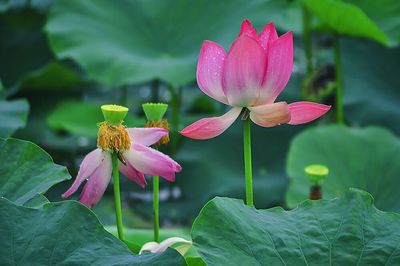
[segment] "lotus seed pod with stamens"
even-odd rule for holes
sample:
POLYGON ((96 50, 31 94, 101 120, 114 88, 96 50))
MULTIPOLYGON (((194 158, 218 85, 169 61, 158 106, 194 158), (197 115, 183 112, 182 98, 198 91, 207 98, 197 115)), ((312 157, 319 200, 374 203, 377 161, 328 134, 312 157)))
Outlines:
MULTIPOLYGON (((167 110, 168 106, 167 104, 161 103, 146 103, 142 105, 142 107, 148 121, 145 126, 147 128, 162 128, 168 130, 169 130, 169 125, 167 120, 163 118, 167 110)), ((154 145, 157 146, 164 145, 169 143, 169 136, 168 134, 164 136, 154 145)))
POLYGON ((148 121, 158 121, 162 120, 167 110, 168 106, 167 104, 161 103, 146 103, 141 105, 148 121))
POLYGON ((129 109, 125 107, 116 105, 103 105, 101 107, 105 120, 105 121, 99 124, 99 129, 98 133, 97 146, 103 150, 110 152, 115 152, 119 155, 123 152, 129 150, 131 143, 130 137, 125 127, 122 123, 129 109))

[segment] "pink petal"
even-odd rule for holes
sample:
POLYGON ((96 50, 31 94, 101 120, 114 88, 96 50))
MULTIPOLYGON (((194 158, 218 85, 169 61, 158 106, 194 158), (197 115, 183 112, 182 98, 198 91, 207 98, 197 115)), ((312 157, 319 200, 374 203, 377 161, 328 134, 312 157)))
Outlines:
POLYGON ((227 99, 223 91, 222 86, 222 78, 223 72, 224 62, 226 58, 226 52, 221 46, 216 43, 209 41, 204 41, 201 49, 198 61, 197 67, 197 71, 196 75, 198 84, 200 89, 208 96, 217 100, 223 103, 227 104, 227 99))
POLYGON ((260 94, 260 98, 257 104, 261 104, 270 103, 274 102, 277 97, 282 91, 285 87, 290 78, 292 72, 293 64, 293 36, 292 32, 288 32, 282 36, 278 39, 274 41, 269 44, 268 53, 268 66, 266 72, 265 77, 262 88, 260 94))
POLYGON ((83 189, 79 198, 80 202, 85 205, 89 208, 91 208, 100 200, 104 193, 109 183, 111 177, 112 171, 112 164, 111 155, 107 154, 102 162, 99 166, 89 178, 83 189))
POLYGON ((276 30, 273 22, 271 22, 267 24, 262 31, 258 36, 262 47, 267 51, 268 49, 269 44, 277 39, 278 39, 277 31, 276 30))
POLYGON ((267 61, 265 52, 256 39, 254 39, 245 35, 242 35, 234 42, 225 61, 223 84, 224 91, 230 105, 243 107, 250 106, 256 101, 259 96, 260 90, 265 73, 267 61))
POLYGON ((127 161, 139 171, 145 174, 152 175, 160 176, 171 182, 175 181, 175 173, 180 172, 182 168, 180 165, 168 156, 164 154, 149 147, 144 146, 139 144, 133 144, 131 149, 124 154, 127 161))
POLYGON ((266 127, 271 127, 286 123, 290 121, 290 113, 286 102, 279 102, 277 103, 261 105, 254 107, 249 107, 250 113, 250 117, 253 122, 261 126, 266 127))
POLYGON ((76 178, 72 185, 62 196, 64 199, 69 197, 78 189, 82 182, 92 174, 104 159, 106 155, 107 154, 100 149, 95 149, 95 150, 86 155, 81 164, 76 178))
POLYGON ((235 107, 220 117, 204 118, 188 126, 181 131, 180 130, 180 134, 193 139, 208 139, 213 138, 223 133, 236 119, 239 115, 242 108, 235 107))
POLYGON ((131 139, 131 142, 137 143, 145 146, 149 146, 155 143, 161 139, 164 136, 168 134, 168 130, 166 130, 162 128, 127 128, 129 134, 131 139))
POLYGON ((238 37, 242 36, 243 35, 251 37, 255 39, 258 39, 257 32, 255 28, 254 28, 249 20, 245 19, 242 23, 240 31, 238 37))
POLYGON ((287 123, 294 125, 306 123, 314 120, 320 117, 326 113, 327 112, 328 112, 331 107, 327 105, 310 102, 296 102, 288 105, 289 110, 291 115, 291 120, 287 123))
POLYGON ((144 176, 144 174, 135 169, 130 162, 126 160, 126 165, 125 165, 120 162, 119 163, 119 168, 120 172, 124 174, 125 176, 131 180, 136 183, 143 188, 147 185, 147 182, 144 176))

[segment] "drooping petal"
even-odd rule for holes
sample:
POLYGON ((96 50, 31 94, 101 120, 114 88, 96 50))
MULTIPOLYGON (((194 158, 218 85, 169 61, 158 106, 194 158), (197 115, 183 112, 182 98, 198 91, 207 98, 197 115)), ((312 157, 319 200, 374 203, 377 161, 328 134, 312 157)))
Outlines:
POLYGON ((245 19, 242 23, 238 37, 243 36, 243 35, 251 37, 255 39, 258 39, 257 32, 255 28, 254 28, 249 20, 245 19))
POLYGON ((260 45, 257 40, 254 39, 245 35, 242 35, 234 42, 225 61, 225 64, 223 80, 223 89, 230 105, 243 107, 250 106, 256 101, 259 96, 260 90, 264 77, 266 69, 267 60, 265 51, 260 45))
POLYGON ((132 145, 131 149, 124 153, 125 159, 135 168, 142 173, 152 175, 160 176, 171 182, 175 181, 175 173, 180 172, 182 168, 178 163, 168 156, 149 147, 147 147, 136 143, 132 145))
POLYGON ((282 91, 285 87, 289 80, 292 72, 293 66, 293 36, 292 32, 288 32, 276 40, 270 43, 268 49, 267 68, 264 80, 260 94, 260 98, 257 104, 273 103, 277 97, 282 91))
POLYGON ((273 22, 271 22, 266 25, 265 26, 261 33, 258 35, 260 42, 261 45, 264 49, 266 52, 268 49, 269 44, 277 39, 278 39, 277 31, 276 30, 273 22))
POLYGON ((196 74, 197 80, 199 87, 204 93, 210 97, 215 99, 223 103, 227 104, 228 102, 223 90, 222 85, 222 80, 224 64, 226 57, 226 53, 224 49, 218 44, 210 41, 204 41, 201 49, 198 61, 196 74))
POLYGON ((98 167, 103 160, 106 155, 106 152, 104 152, 100 149, 95 149, 95 150, 86 155, 81 164, 76 178, 75 180, 69 189, 63 194, 62 193, 62 198, 67 198, 73 194, 78 189, 82 182, 92 174, 98 167))
POLYGON ((141 254, 146 251, 148 251, 152 253, 161 253, 165 251, 168 247, 170 247, 175 244, 180 244, 180 249, 176 248, 182 255, 191 247, 192 243, 191 241, 178 237, 171 237, 166 239, 159 243, 155 242, 148 242, 143 245, 139 253, 140 254, 141 254), (182 250, 182 246, 184 246, 187 248, 183 249, 182 250))
POLYGON ((127 128, 129 134, 131 139, 131 142, 140 144, 145 146, 149 146, 155 143, 161 139, 164 136, 168 134, 168 130, 161 128, 127 128))
POLYGON ((79 198, 80 202, 90 208, 91 208, 100 200, 104 193, 109 183, 111 177, 112 171, 112 167, 111 154, 107 153, 102 162, 96 170, 92 173, 84 187, 79 198))
POLYGON ((320 117, 326 113, 327 112, 328 112, 331 107, 327 105, 310 102, 295 102, 288 105, 289 110, 291 115, 291 120, 287 123, 294 125, 306 123, 314 120, 320 117))
POLYGON ((271 127, 279 125, 284 123, 288 123, 290 120, 290 113, 288 108, 288 104, 285 102, 279 102, 277 103, 261 105, 253 107, 249 107, 250 113, 250 117, 253 122, 261 126, 266 127, 271 127))
POLYGON ((239 115, 242 108, 238 107, 235 107, 223 115, 218 117, 204 118, 199 120, 183 129, 180 133, 185 136, 194 139, 208 139, 213 138, 223 133, 236 119, 239 115))
MULTIPOLYGON (((143 188, 147 185, 147 182, 145 178, 143 173, 140 172, 136 169, 134 167, 130 162, 126 160, 126 165, 122 164, 124 163, 119 162, 119 168, 120 172, 124 174, 125 176, 131 180, 136 183, 143 188)), ((126 157, 126 155, 123 156, 126 157)))

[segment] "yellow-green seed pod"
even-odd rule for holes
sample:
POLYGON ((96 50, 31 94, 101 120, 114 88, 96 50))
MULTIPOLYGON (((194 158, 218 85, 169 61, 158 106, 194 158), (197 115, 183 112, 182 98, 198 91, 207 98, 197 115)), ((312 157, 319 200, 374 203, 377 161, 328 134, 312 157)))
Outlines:
POLYGON ((308 179, 312 185, 318 185, 318 186, 322 184, 326 177, 329 173, 329 169, 326 166, 318 164, 314 164, 312 165, 306 166, 304 170, 307 175, 308 179))
POLYGON ((148 121, 158 121, 162 120, 167 110, 168 106, 167 104, 161 103, 146 103, 141 105, 148 121))
POLYGON ((127 107, 116 105, 108 104, 110 105, 102 105, 101 108, 104 117, 106 122, 110 125, 121 125, 126 116, 129 110, 127 107))

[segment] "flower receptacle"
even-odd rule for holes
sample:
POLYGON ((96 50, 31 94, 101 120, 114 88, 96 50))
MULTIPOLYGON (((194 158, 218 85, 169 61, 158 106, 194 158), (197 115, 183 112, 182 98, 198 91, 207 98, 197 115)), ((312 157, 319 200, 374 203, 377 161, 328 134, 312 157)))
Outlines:
POLYGON ((101 108, 104 117, 106 122, 111 125, 121 125, 126 116, 129 110, 127 107, 116 105, 108 104, 110 105, 102 105, 101 108))
POLYGON ((328 174, 329 174, 329 170, 326 166, 318 164, 313 164, 313 165, 306 166, 304 170, 307 175, 309 182, 314 186, 320 186, 323 182, 328 174))
POLYGON ((167 110, 168 106, 168 104, 162 103, 146 103, 141 105, 148 121, 158 121, 162 120, 167 110))

